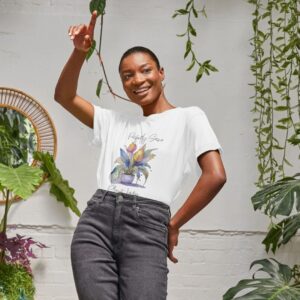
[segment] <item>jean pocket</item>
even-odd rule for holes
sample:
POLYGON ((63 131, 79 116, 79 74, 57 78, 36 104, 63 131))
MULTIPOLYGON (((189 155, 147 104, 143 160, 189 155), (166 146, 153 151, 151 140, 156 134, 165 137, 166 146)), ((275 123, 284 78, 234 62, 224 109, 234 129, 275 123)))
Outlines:
POLYGON ((157 208, 142 206, 138 205, 140 206, 136 206, 136 217, 139 224, 146 227, 164 232, 168 231, 169 216, 169 212, 166 210, 161 209, 157 208))
POLYGON ((92 208, 99 205, 102 201, 103 203, 104 195, 97 195, 99 196, 93 195, 90 200, 87 201, 87 207, 85 208, 92 208))

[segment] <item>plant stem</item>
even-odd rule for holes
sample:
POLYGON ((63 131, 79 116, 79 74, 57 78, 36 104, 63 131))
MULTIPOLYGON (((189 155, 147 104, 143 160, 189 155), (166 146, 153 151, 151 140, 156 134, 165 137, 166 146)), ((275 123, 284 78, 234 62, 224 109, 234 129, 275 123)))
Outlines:
POLYGON ((101 52, 102 41, 103 31, 104 18, 104 14, 101 14, 101 26, 100 31, 99 46, 99 50, 95 49, 97 55, 101 66, 102 68, 105 79, 105 81, 108 87, 109 91, 113 96, 114 98, 117 97, 124 100, 131 102, 133 102, 132 101, 115 93, 112 88, 110 84, 109 83, 107 75, 104 64, 102 59, 101 52))
MULTIPOLYGON (((1 232, 0 233, 4 235, 4 237, 6 236, 7 220, 8 213, 9 207, 9 196, 10 194, 9 189, 5 189, 5 210, 2 222, 1 221, 1 226, 3 221, 3 228, 1 232)), ((4 263, 5 252, 5 248, 4 250, 3 248, 0 254, 0 263, 4 263)))

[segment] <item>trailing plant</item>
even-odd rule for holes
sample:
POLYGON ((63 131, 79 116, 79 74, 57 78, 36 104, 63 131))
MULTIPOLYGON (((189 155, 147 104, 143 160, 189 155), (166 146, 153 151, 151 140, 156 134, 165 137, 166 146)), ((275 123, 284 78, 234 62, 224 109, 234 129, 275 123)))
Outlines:
POLYGON ((189 0, 186 4, 185 8, 177 9, 173 15, 172 18, 179 16, 185 16, 187 19, 187 27, 185 32, 181 34, 177 34, 178 37, 186 37, 186 44, 185 48, 184 59, 186 59, 190 54, 191 60, 190 64, 186 70, 186 71, 190 71, 197 65, 198 69, 196 76, 196 82, 198 82, 202 77, 204 73, 210 76, 210 72, 218 72, 217 68, 211 64, 211 60, 207 60, 201 63, 197 58, 195 52, 193 45, 192 38, 197 36, 196 30, 192 23, 191 19, 194 17, 196 20, 200 14, 207 18, 207 15, 205 9, 205 5, 199 12, 195 7, 195 0, 189 0))
POLYGON ((300 52, 299 26, 299 2, 297 8, 297 0, 275 0, 277 1, 247 0, 255 7, 252 24, 254 33, 251 43, 254 49, 252 55, 253 63, 250 67, 255 78, 255 83, 249 84, 254 87, 255 93, 251 98, 254 99, 254 106, 252 110, 255 116, 254 120, 258 144, 256 151, 259 162, 258 167, 259 175, 258 182, 255 184, 260 188, 267 184, 275 182, 276 180, 285 176, 286 165, 291 166, 288 156, 288 150, 292 145, 294 149, 300 149, 300 59, 299 50, 300 52))
POLYGON ((296 0, 278 0, 274 1, 248 0, 255 7, 252 24, 254 33, 251 43, 254 48, 252 55, 254 62, 251 68, 257 82, 253 84, 255 91, 253 112, 257 117, 253 119, 258 142, 257 150, 259 177, 256 185, 262 189, 252 197, 254 209, 264 209, 264 213, 271 218, 271 226, 264 242, 267 252, 271 246, 274 253, 277 247, 288 242, 296 233, 299 227, 298 221, 300 210, 299 198, 300 194, 300 182, 295 178, 297 174, 292 177, 286 175, 286 165, 292 166, 288 158, 288 149, 299 150, 300 144, 300 41, 299 36, 300 32, 298 19, 299 15, 299 5, 296 0), (278 216, 288 217, 276 224, 273 219, 278 216), (263 26, 267 26, 266 32, 262 31, 263 26))
MULTIPOLYGON (((205 60, 204 62, 200 62, 200 61, 196 56, 192 40, 192 36, 196 37, 197 33, 195 28, 192 24, 191 20, 194 16, 195 20, 199 17, 199 13, 206 17, 205 6, 200 10, 197 10, 195 6, 194 0, 188 0, 186 5, 184 9, 180 9, 176 10, 172 17, 173 18, 180 16, 187 16, 187 28, 184 34, 179 34, 176 36, 182 37, 186 36, 187 39, 184 57, 185 60, 190 54, 191 58, 191 62, 186 70, 189 71, 197 66, 198 70, 196 76, 196 83, 200 80, 204 74, 210 75, 210 72, 218 72, 217 68, 211 64, 211 60, 205 60)), ((97 43, 95 39, 93 39, 92 44, 89 50, 86 55, 86 62, 91 56, 95 51, 101 66, 104 78, 99 78, 96 89, 96 96, 100 99, 100 95, 103 84, 106 84, 110 92, 114 98, 117 97, 123 100, 132 102, 130 100, 121 96, 114 92, 109 82, 102 57, 101 51, 105 10, 106 6, 106 0, 91 0, 89 6, 89 10, 91 14, 96 10, 99 17, 100 15, 100 26, 99 49, 96 48, 97 43)))
MULTIPOLYGON (((254 35, 250 42, 254 49, 252 55, 253 62, 251 69, 255 78, 255 83, 249 84, 254 87, 255 93, 250 99, 254 99, 254 107, 252 111, 255 116, 253 120, 257 137, 257 151, 259 177, 255 185, 260 189, 251 198, 254 210, 260 209, 270 218, 271 222, 267 235, 263 241, 267 252, 271 249, 274 254, 280 246, 290 241, 300 228, 300 185, 299 172, 290 177, 286 173, 286 165, 293 167, 288 156, 290 149, 299 150, 300 140, 300 52, 299 3, 295 0, 248 0, 254 7, 252 26, 254 35), (278 217, 280 221, 275 221, 278 217)), ((267 272, 270 278, 260 279, 255 278, 241 281, 233 288, 229 289, 223 297, 224 300, 239 299, 276 299, 293 300, 300 299, 300 280, 299 265, 295 265, 292 269, 277 262, 273 264, 268 259, 259 261, 263 266, 260 270, 267 272), (245 293, 241 296, 235 297, 241 291, 245 293)), ((252 262, 251 267, 258 262, 252 262)))

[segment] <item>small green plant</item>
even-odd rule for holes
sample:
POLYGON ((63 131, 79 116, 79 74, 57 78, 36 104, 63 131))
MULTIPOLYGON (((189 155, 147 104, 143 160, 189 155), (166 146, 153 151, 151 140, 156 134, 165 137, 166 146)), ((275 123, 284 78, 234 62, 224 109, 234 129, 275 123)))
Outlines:
POLYGON ((33 300, 34 298, 35 288, 33 282, 33 277, 29 274, 25 268, 19 265, 15 264, 0 264, 0 300, 33 300))

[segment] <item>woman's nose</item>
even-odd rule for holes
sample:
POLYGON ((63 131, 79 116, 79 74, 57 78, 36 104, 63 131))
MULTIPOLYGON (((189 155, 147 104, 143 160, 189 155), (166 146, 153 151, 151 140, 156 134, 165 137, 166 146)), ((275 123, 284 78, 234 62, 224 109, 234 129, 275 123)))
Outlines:
POLYGON ((143 74, 142 76, 142 74, 139 74, 135 75, 133 79, 133 83, 134 85, 138 85, 145 81, 143 74))

